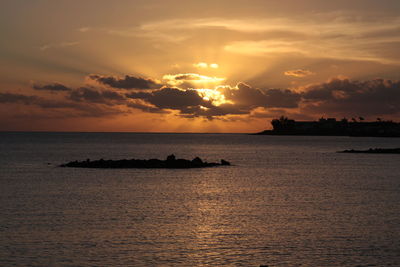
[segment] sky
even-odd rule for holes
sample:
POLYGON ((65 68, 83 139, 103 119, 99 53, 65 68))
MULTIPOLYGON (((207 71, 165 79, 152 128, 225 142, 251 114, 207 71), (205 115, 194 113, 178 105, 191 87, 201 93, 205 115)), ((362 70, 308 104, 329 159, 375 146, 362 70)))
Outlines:
POLYGON ((84 0, 80 1, 60 0, 0 0, 0 131, 191 132, 256 132, 270 128, 271 119, 283 116, 298 120, 312 120, 324 117, 400 120, 400 0, 356 0, 350 1, 294 0, 201 0, 130 0, 84 0))

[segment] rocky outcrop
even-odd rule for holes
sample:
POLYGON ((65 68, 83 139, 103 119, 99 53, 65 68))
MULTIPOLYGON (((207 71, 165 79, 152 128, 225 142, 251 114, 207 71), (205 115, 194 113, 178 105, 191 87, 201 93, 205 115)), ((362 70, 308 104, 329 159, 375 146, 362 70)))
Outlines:
POLYGON ((174 154, 168 156, 166 160, 152 159, 147 160, 135 159, 108 160, 103 159, 91 161, 89 158, 85 161, 72 161, 65 164, 60 165, 60 167, 90 168, 162 168, 177 169, 196 168, 200 168, 220 166, 228 166, 231 164, 227 161, 222 159, 219 163, 209 163, 202 160, 201 158, 197 157, 192 160, 180 159, 176 159, 174 154))

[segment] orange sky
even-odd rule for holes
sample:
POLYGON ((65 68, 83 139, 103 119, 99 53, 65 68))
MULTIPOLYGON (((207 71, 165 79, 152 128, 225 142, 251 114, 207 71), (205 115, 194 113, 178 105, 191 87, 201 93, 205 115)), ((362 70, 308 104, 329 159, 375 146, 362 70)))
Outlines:
POLYGON ((400 29, 400 2, 396 0, 364 0, 327 2, 318 0, 292 1, 237 1, 119 0, 54 1, 46 0, 31 1, 3 0, 0 5, 2 41, 0 45, 0 131, 119 131, 160 132, 256 132, 267 128, 271 119, 283 115, 300 120, 315 119, 321 117, 364 117, 371 120, 378 118, 398 120, 400 113, 400 29))

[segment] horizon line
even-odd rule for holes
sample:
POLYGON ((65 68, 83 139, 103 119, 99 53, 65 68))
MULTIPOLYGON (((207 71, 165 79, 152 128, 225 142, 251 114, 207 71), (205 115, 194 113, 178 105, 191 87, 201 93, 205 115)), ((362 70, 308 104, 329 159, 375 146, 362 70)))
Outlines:
POLYGON ((250 132, 145 132, 125 131, 51 131, 31 130, 27 131, 21 130, 0 130, 0 133, 123 133, 144 134, 253 134, 250 132))

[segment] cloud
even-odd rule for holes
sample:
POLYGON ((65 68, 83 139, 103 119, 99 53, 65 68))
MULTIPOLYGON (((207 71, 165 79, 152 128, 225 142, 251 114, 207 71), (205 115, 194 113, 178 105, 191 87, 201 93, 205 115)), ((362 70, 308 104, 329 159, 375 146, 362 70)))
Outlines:
POLYGON ((193 66, 200 69, 204 69, 208 68, 208 64, 204 62, 201 62, 193 64, 193 66))
POLYGON ((343 60, 372 61, 387 64, 400 64, 400 55, 397 48, 400 41, 398 25, 400 21, 400 17, 390 17, 375 19, 347 14, 334 14, 315 14, 306 19, 298 17, 292 18, 246 19, 226 19, 220 18, 194 19, 184 22, 176 20, 163 21, 146 25, 143 29, 149 30, 162 29, 166 32, 172 32, 178 29, 184 29, 188 31, 195 31, 201 29, 220 29, 221 33, 227 35, 229 31, 236 31, 236 38, 228 40, 223 44, 224 50, 228 52, 261 57, 266 57, 283 54, 296 55, 309 58, 327 58, 343 60))
POLYGON ((89 76, 89 78, 98 82, 101 84, 120 89, 139 89, 144 90, 160 88, 161 85, 156 81, 155 80, 138 77, 131 76, 127 75, 123 78, 116 77, 112 76, 102 76, 93 74, 89 76))
POLYGON ((293 108, 297 107, 301 97, 301 95, 295 92, 291 91, 287 89, 260 89, 254 88, 244 83, 240 83, 234 88, 227 86, 217 88, 223 95, 224 93, 226 99, 231 101, 237 105, 244 107, 249 110, 253 108, 260 107, 276 107, 293 108))
POLYGON ((131 101, 127 103, 127 105, 128 107, 138 109, 148 113, 149 113, 168 114, 169 112, 160 108, 156 107, 145 102, 140 99, 136 99, 133 101, 131 101))
MULTIPOLYGON (((144 101, 154 108, 161 109, 179 110, 179 114, 185 117, 205 117, 210 119, 227 115, 240 115, 249 114, 252 109, 259 107, 269 107, 296 108, 300 100, 300 94, 288 90, 276 89, 259 89, 253 88, 243 83, 239 83, 236 87, 224 86, 220 86, 215 89, 182 89, 171 87, 166 87, 150 92, 137 92, 126 94, 129 99, 139 99, 144 101)), ((138 108, 144 110, 148 109, 148 106, 135 106, 138 108)))
POLYGON ((284 75, 289 76, 297 77, 298 78, 302 78, 307 76, 314 75, 315 73, 308 70, 298 69, 296 70, 289 70, 284 72, 284 75))
MULTIPOLYGON (((50 99, 37 95, 27 95, 8 92, 0 93, 0 103, 9 104, 29 105, 51 110, 58 112, 63 116, 82 114, 82 116, 105 116, 130 112, 135 108, 147 113, 170 113, 187 118, 201 117, 207 119, 225 119, 230 116, 252 117, 256 118, 277 116, 281 113, 299 118, 309 118, 315 116, 375 116, 379 117, 400 114, 400 82, 381 79, 362 81, 354 81, 344 78, 336 78, 326 82, 293 89, 257 88, 241 82, 235 86, 223 85, 214 85, 207 88, 187 88, 168 86, 149 90, 135 90, 123 93, 121 88, 87 87, 71 88, 59 83, 53 83, 41 85, 34 84, 32 89, 56 92, 65 92, 65 94, 58 94, 50 99)), ((215 78, 192 73, 184 73, 164 76, 164 80, 183 83, 213 80, 215 78)), ((105 83, 109 83, 115 86, 127 86, 123 83, 141 83, 142 89, 152 80, 132 77, 121 79, 91 75, 91 77, 105 83)), ((306 70, 296 70, 290 71, 298 75, 310 72, 306 70)))
MULTIPOLYGON (((169 109, 179 111, 180 116, 188 118, 198 117, 202 116, 211 119, 215 116, 221 116, 229 114, 245 114, 247 111, 241 109, 230 103, 224 103, 217 106, 213 104, 213 101, 202 96, 200 91, 193 89, 185 89, 187 90, 176 88, 164 87, 164 88, 151 92, 152 93, 139 92, 127 94, 127 97, 134 99, 139 99, 144 101, 151 105, 150 112, 159 112, 162 110, 169 109)), ((138 108, 144 111, 149 111, 149 105, 130 105, 128 106, 138 108)))
POLYGON ((183 74, 167 75, 162 76, 164 77, 162 78, 169 81, 171 80, 180 81, 222 81, 225 79, 223 78, 211 77, 209 76, 201 75, 194 73, 187 73, 183 74))
MULTIPOLYGON (((262 57, 274 55, 279 57, 282 53, 291 55, 295 54, 308 58, 325 58, 342 60, 371 61, 387 64, 400 64, 400 55, 397 48, 399 46, 400 38, 398 26, 400 21, 400 16, 371 16, 365 13, 340 11, 341 12, 325 12, 321 13, 313 12, 304 16, 277 16, 222 18, 224 17, 190 18, 183 18, 149 21, 139 25, 124 27, 98 28, 98 31, 109 34, 136 38, 141 41, 152 42, 158 47, 163 46, 168 49, 171 42, 182 45, 178 54, 182 55, 186 48, 193 48, 193 44, 206 42, 208 46, 218 49, 222 47, 229 52, 262 57), (213 42, 207 42, 209 38, 213 42), (213 37, 217 34, 218 38, 213 37)), ((195 63, 200 69, 205 68, 204 64, 195 63)))
POLYGON ((36 106, 46 110, 51 110, 57 113, 48 114, 51 117, 58 117, 62 118, 71 117, 98 117, 111 116, 129 112, 129 111, 113 108, 109 106, 100 104, 95 104, 84 102, 79 103, 79 102, 70 101, 69 99, 49 99, 33 95, 26 95, 15 93, 0 93, 0 103, 7 104, 18 104, 30 106, 36 106))
POLYGON ((164 88, 148 93, 140 92, 127 94, 127 97, 134 99, 141 99, 161 109, 168 109, 183 110, 188 107, 193 106, 199 106, 201 105, 208 106, 211 104, 206 101, 198 94, 196 90, 183 90, 176 88, 163 87, 164 88))
POLYGON ((336 79, 324 83, 311 85, 304 88, 303 99, 303 110, 307 113, 313 112, 318 114, 340 114, 343 116, 372 116, 391 115, 398 114, 400 110, 400 81, 394 81, 381 79, 377 79, 365 81, 352 81, 348 79, 336 79))
POLYGON ((256 40, 234 41, 229 43, 224 46, 224 50, 231 53, 239 54, 257 57, 266 57, 286 55, 315 59, 319 58, 326 59, 361 61, 367 61, 376 62, 384 64, 400 64, 400 54, 395 48, 400 42, 400 38, 389 40, 380 39, 378 38, 372 42, 366 38, 355 38, 352 36, 343 35, 345 36, 316 36, 303 39, 287 40, 273 40, 269 39, 261 40, 256 40))
POLYGON ((80 27, 82 28, 78 28, 77 30, 82 33, 84 33, 89 31, 93 28, 89 27, 80 27))
POLYGON ((102 104, 111 105, 121 104, 126 98, 121 94, 117 92, 108 90, 101 90, 101 91, 93 89, 94 88, 80 87, 82 88, 75 89, 71 92, 68 98, 74 101, 81 102, 102 103, 102 104))
POLYGON ((72 89, 63 85, 59 83, 53 83, 51 84, 42 85, 34 84, 32 87, 33 89, 43 91, 51 91, 55 92, 64 91, 71 91, 72 89))
POLYGON ((273 29, 286 29, 291 27, 287 23, 287 19, 276 18, 270 19, 236 19, 214 18, 207 18, 203 19, 172 19, 152 22, 145 24, 141 25, 140 30, 147 32, 168 32, 180 30, 184 30, 213 29, 222 29, 235 31, 242 32, 252 32, 257 33, 269 31, 273 29))
POLYGON ((199 69, 205 69, 210 68, 215 69, 219 68, 219 65, 215 63, 211 63, 209 64, 204 62, 201 62, 193 64, 193 66, 199 69))
POLYGON ((39 98, 36 96, 29 96, 20 94, 10 93, 0 93, 0 103, 18 103, 27 105, 35 102, 38 101, 39 98))
POLYGON ((163 76, 163 80, 165 80, 168 85, 172 86, 177 87, 177 86, 185 88, 198 88, 213 87, 222 83, 225 79, 225 78, 214 77, 202 75, 195 73, 184 73, 182 74, 178 74, 170 75, 172 74, 165 75, 163 76))
POLYGON ((316 44, 309 44, 304 41, 298 42, 294 42, 291 40, 264 40, 250 41, 239 41, 233 42, 225 46, 224 50, 228 52, 247 55, 256 56, 268 56, 276 54, 295 54, 305 56, 319 56, 321 55, 312 54, 311 51, 317 52, 320 48, 312 47, 316 44))
POLYGON ((50 43, 42 45, 39 49, 42 51, 45 51, 54 48, 61 48, 70 47, 74 46, 79 45, 79 42, 75 42, 77 41, 73 42, 68 42, 54 43, 50 43))
POLYGON ((216 117, 220 119, 224 116, 229 115, 245 115, 249 113, 249 110, 246 109, 230 103, 227 103, 216 106, 212 105, 207 107, 203 106, 193 106, 187 107, 181 110, 182 115, 185 117, 205 117, 210 120, 214 119, 216 117))

